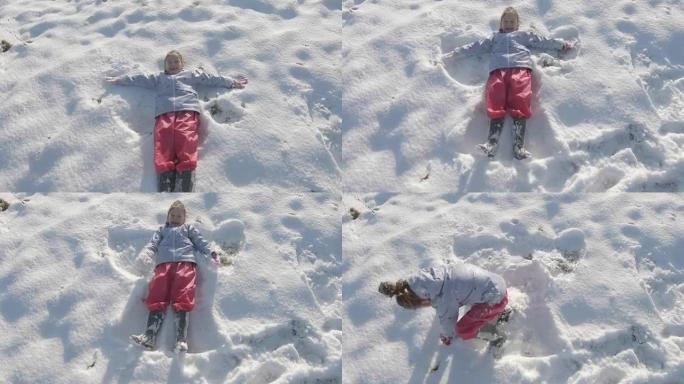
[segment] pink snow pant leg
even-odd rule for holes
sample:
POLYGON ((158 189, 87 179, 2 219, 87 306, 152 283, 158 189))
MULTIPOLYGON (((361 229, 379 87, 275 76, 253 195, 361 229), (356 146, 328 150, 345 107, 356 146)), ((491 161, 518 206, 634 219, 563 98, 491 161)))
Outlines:
POLYGON ((196 168, 198 157, 198 133, 200 121, 199 117, 199 113, 192 111, 180 111, 178 112, 170 112, 157 116, 155 126, 154 155, 155 168, 157 173, 167 172, 175 169, 179 172, 186 171, 191 171, 196 168))
POLYGON ((170 262, 160 264, 155 268, 154 275, 149 284, 149 291, 146 303, 149 311, 165 311, 168 305, 171 304, 174 311, 190 311, 194 308, 195 302, 196 274, 196 264, 191 262, 170 262))
POLYGON ((498 318, 499 315, 504 312, 505 309, 508 302, 507 291, 502 300, 497 304, 491 305, 482 303, 473 305, 469 311, 458 321, 455 328, 458 336, 465 340, 474 338, 478 333, 481 327, 487 323, 498 318))
POLYGON ((531 118, 532 78, 531 70, 527 68, 503 68, 492 71, 489 76, 486 87, 486 94, 487 114, 492 119, 504 118, 508 110, 513 118, 531 118))

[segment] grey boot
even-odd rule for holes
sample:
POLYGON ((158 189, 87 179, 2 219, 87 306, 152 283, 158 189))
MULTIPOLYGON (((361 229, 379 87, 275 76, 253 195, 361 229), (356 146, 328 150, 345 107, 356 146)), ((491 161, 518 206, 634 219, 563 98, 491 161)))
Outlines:
POLYGON ((526 125, 526 119, 514 119, 513 124, 513 139, 514 143, 513 148, 513 154, 516 159, 521 160, 526 159, 532 155, 524 148, 524 140, 526 125))
POLYGON ((149 350, 153 350, 155 348, 156 340, 159 331, 163 323, 164 315, 164 311, 150 311, 148 318, 147 327, 144 333, 140 335, 132 335, 131 338, 135 343, 140 345, 144 348, 149 350))
POLYGON ((501 134, 504 124, 504 117, 499 119, 493 119, 490 121, 490 125, 488 137, 487 142, 483 144, 479 144, 478 146, 488 157, 492 158, 495 156, 498 145, 499 138, 501 134))
POLYGON ((188 312, 180 311, 176 313, 175 321, 176 327, 176 344, 175 351, 180 352, 186 352, 188 349, 187 341, 188 319, 188 312))
POLYGON ((175 186, 176 180, 176 172, 172 170, 172 171, 163 172, 158 175, 158 192, 173 192, 175 186))
POLYGON ((195 182, 195 178, 194 171, 185 171, 181 172, 178 172, 175 179, 176 183, 175 190, 177 192, 193 192, 195 182))

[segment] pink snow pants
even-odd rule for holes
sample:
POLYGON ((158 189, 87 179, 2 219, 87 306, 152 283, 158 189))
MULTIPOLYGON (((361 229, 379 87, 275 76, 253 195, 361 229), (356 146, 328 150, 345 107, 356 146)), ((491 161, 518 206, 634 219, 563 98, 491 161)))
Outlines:
POLYGON ((200 121, 198 112, 192 111, 178 111, 165 113, 156 117, 154 148, 154 160, 156 172, 161 173, 176 169, 179 172, 196 170, 198 155, 198 133, 200 121))
POLYGON ((490 119, 497 119, 504 118, 508 110, 513 118, 522 118, 527 119, 531 117, 532 79, 532 74, 530 69, 526 68, 501 68, 491 72, 488 79, 486 87, 486 99, 487 113, 490 119))
POLYGON ((498 318, 499 315, 504 312, 505 309, 508 302, 507 291, 502 300, 498 304, 492 305, 482 303, 473 305, 467 313, 455 325, 456 333, 461 339, 466 340, 474 338, 478 333, 481 327, 487 323, 498 318))
POLYGON ((168 305, 171 304, 174 311, 190 311, 194 308, 195 302, 196 274, 196 264, 191 262, 170 262, 160 264, 155 268, 154 275, 149 284, 149 291, 146 303, 149 311, 165 311, 168 305))

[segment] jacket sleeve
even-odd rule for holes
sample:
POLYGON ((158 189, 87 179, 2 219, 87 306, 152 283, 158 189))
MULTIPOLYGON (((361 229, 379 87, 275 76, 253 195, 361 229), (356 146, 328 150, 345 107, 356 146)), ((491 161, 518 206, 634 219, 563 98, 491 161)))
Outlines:
POLYGON ((162 238, 161 234, 163 227, 160 227, 153 235, 151 239, 144 248, 142 252, 144 252, 148 253, 150 257, 152 257, 156 254, 158 250, 158 246, 162 238))
POLYGON ((205 240, 196 228, 192 225, 188 225, 188 235, 196 250, 197 250, 201 253, 206 256, 210 255, 212 251, 209 246, 209 242, 205 240))
POLYGON ((525 35, 525 41, 524 45, 531 48, 535 48, 545 50, 559 50, 563 48, 565 41, 561 39, 557 39, 547 38, 540 35, 532 31, 528 31, 525 35))
POLYGON ((436 307, 441 327, 441 335, 447 337, 452 337, 452 338, 456 336, 455 328, 459 313, 459 307, 452 305, 447 305, 443 304, 437 308, 436 307), (441 307, 446 306, 446 309, 441 307))
POLYGON ((485 39, 464 45, 453 50, 454 56, 469 56, 487 53, 490 53, 492 50, 493 37, 485 39))
POLYGON ((158 75, 152 74, 138 74, 136 75, 124 75, 117 78, 116 84, 121 85, 128 86, 126 85, 136 86, 144 88, 153 89, 157 87, 158 82, 159 78, 158 75))
POLYGON ((189 81, 196 85, 200 85, 212 87, 218 87, 233 88, 233 79, 229 77, 217 75, 213 75, 198 69, 192 71, 189 81))

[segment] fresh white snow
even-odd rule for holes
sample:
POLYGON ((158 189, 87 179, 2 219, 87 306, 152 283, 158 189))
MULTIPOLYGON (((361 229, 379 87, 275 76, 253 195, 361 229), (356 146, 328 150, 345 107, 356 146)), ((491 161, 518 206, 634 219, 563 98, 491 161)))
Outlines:
POLYGON ((684 3, 680 0, 555 1, 325 0, 0 0, 0 38, 12 46, 0 55, 0 197, 12 205, 0 217, 0 382, 15 383, 565 383, 684 383, 684 195, 671 192, 684 192, 684 3), (450 347, 440 347, 434 310, 406 311, 376 291, 380 281, 397 279, 435 262, 470 262, 503 275, 509 285, 510 305, 516 310, 506 328, 510 336, 497 360, 482 341, 456 342, 450 347), (488 36, 496 29, 502 9, 511 4, 519 10, 523 29, 580 42, 571 53, 535 52, 533 116, 529 121, 526 143, 534 157, 523 162, 512 159, 509 116, 496 159, 488 160, 475 148, 488 134, 483 98, 487 57, 440 59, 450 49, 488 36), (242 90, 198 88, 203 107, 196 194, 157 194, 152 160, 154 91, 104 83, 105 76, 161 71, 164 54, 173 48, 183 52, 187 67, 227 76, 246 75, 250 83, 242 90), (197 308, 190 314, 190 352, 174 354, 171 317, 167 317, 155 352, 131 346, 128 337, 144 329, 147 313, 143 301, 151 272, 138 270, 135 258, 177 198, 187 204, 189 221, 228 256, 221 269, 201 261, 197 308))

